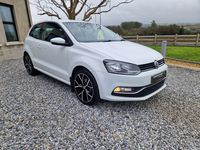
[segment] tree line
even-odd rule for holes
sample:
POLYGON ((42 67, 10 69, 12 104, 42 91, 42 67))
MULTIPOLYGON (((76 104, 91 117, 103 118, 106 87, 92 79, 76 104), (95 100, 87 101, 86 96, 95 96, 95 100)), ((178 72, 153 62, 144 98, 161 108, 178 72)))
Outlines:
POLYGON ((134 36, 138 35, 142 36, 149 35, 153 35, 157 34, 158 35, 173 35, 177 34, 180 35, 185 35, 196 34, 200 33, 200 30, 184 30, 184 28, 183 26, 179 26, 175 24, 165 25, 157 25, 154 19, 151 23, 151 26, 150 26, 146 28, 142 27, 143 24, 139 22, 133 22, 135 21, 127 22, 122 22, 121 25, 115 26, 106 26, 110 29, 116 33, 123 36, 134 36))

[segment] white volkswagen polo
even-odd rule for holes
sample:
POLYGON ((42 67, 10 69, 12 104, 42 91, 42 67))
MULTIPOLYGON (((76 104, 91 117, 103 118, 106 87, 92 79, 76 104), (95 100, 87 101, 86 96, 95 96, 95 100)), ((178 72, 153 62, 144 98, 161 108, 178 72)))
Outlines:
POLYGON ((35 24, 30 30, 25 40, 24 54, 23 58, 25 67, 29 75, 35 75, 39 71, 72 86, 71 87, 73 92, 74 91, 81 102, 88 105, 92 104, 100 98, 103 99, 113 101, 138 101, 147 99, 159 92, 166 87, 165 80, 167 76, 167 66, 162 55, 154 50, 144 46, 131 42, 125 40, 105 27, 100 25, 86 22, 70 21, 48 21, 35 24))

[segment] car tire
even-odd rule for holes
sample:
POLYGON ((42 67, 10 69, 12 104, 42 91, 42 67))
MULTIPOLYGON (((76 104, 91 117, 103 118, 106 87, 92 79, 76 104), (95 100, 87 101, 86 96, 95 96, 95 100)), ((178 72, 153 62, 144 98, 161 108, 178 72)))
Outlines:
POLYGON ((24 65, 28 74, 33 76, 34 75, 38 74, 38 72, 34 67, 31 59, 29 55, 27 54, 25 54, 23 58, 24 65))
POLYGON ((84 69, 79 69, 75 74, 73 78, 73 88, 78 98, 82 103, 87 105, 91 105, 97 102, 98 102, 99 98, 99 93, 98 86, 95 79, 91 73, 88 70, 84 69))

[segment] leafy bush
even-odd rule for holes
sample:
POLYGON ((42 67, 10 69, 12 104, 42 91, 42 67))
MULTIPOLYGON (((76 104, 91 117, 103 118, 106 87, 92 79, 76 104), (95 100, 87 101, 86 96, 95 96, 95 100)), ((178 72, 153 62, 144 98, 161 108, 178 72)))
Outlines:
POLYGON ((140 28, 142 25, 142 23, 138 22, 122 22, 121 25, 122 28, 126 30, 128 30, 136 28, 140 28))
POLYGON ((191 35, 192 31, 188 30, 185 30, 184 33, 186 35, 191 35))

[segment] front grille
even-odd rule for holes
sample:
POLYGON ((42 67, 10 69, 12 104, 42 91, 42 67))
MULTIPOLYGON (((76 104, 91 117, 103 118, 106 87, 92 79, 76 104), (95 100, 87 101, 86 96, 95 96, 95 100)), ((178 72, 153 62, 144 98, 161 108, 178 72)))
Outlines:
POLYGON ((136 94, 135 97, 141 97, 146 96, 154 92, 160 88, 164 85, 164 80, 156 84, 145 89, 139 93, 136 94))
MULTIPOLYGON (((139 65, 139 67, 141 70, 143 72, 155 69, 154 62, 151 63, 139 65)), ((165 63, 164 58, 158 61, 159 67, 163 66, 165 63)))
POLYGON ((139 65, 139 69, 140 68, 142 72, 150 70, 155 69, 154 63, 149 63, 147 64, 139 65))
POLYGON ((163 59, 162 59, 158 61, 160 67, 161 66, 165 64, 165 62, 164 57, 163 59))
POLYGON ((136 94, 125 94, 113 93, 111 94, 115 96, 130 97, 143 97, 148 95, 156 91, 161 88, 164 84, 165 80, 162 80, 162 81, 155 84, 151 86, 147 86, 145 89, 140 92, 136 94))

